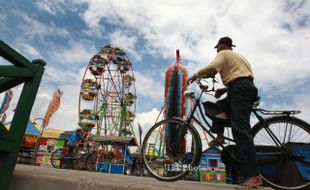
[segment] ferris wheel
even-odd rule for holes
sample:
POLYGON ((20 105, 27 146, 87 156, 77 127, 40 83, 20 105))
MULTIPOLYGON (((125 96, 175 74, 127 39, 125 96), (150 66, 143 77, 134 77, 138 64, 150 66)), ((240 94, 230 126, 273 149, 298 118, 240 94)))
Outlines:
POLYGON ((98 136, 106 136, 110 135, 117 136, 133 136, 133 125, 135 114, 135 102, 136 98, 135 81, 132 65, 123 49, 107 45, 102 47, 100 51, 91 58, 82 79, 79 97, 79 104, 78 108, 79 118, 79 126, 86 131, 98 136))

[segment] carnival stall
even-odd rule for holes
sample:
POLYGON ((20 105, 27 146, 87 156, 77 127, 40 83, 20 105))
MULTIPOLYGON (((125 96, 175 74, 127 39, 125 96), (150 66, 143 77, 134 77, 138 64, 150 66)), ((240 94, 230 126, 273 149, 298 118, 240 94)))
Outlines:
MULTIPOLYGON (((26 128, 25 134, 22 141, 21 148, 19 153, 17 162, 20 163, 27 164, 31 164, 32 162, 35 150, 35 147, 40 133, 41 127, 37 124, 31 120, 29 120, 26 128)), ((5 127, 9 130, 11 123, 12 122, 7 122, 6 124, 5 122, 5 127)))
POLYGON ((201 182, 222 183, 226 183, 225 179, 226 174, 225 170, 225 166, 221 159, 221 152, 218 148, 214 147, 209 148, 203 152, 200 161, 200 167, 199 174, 200 180, 201 182))
POLYGON ((35 160, 35 165, 39 166, 44 165, 50 165, 50 158, 52 153, 57 149, 63 148, 66 147, 66 141, 65 139, 53 138, 41 137, 39 143, 38 148, 35 160))
POLYGON ((112 136, 101 136, 99 137, 92 137, 91 139, 99 144, 101 148, 99 150, 98 154, 98 158, 96 166, 96 171, 105 173, 120 174, 127 174, 132 173, 135 167, 135 162, 134 157, 130 154, 129 146, 137 146, 136 140, 132 137, 112 136))

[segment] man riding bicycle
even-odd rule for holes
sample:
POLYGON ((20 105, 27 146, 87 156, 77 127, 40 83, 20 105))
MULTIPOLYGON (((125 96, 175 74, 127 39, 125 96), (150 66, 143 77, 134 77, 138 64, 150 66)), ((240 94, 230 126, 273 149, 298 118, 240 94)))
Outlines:
POLYGON ((69 153, 73 153, 77 152, 80 142, 82 142, 84 139, 83 134, 83 130, 81 128, 77 128, 79 129, 76 129, 76 132, 72 134, 67 144, 68 144, 68 149, 69 147, 68 151, 69 153))
MULTIPOLYGON (((188 84, 194 82, 197 78, 206 77, 213 77, 218 73, 220 74, 223 84, 227 87, 216 90, 215 95, 216 98, 220 98, 223 94, 227 92, 227 97, 217 102, 217 104, 227 111, 230 116, 230 122, 239 157, 241 173, 249 178, 242 184, 247 185, 252 185, 257 186, 262 185, 262 180, 259 174, 256 157, 256 153, 252 135, 251 133, 250 116, 253 102, 257 95, 257 89, 253 82, 254 76, 250 65, 246 58, 240 54, 232 51, 232 47, 236 47, 232 44, 232 39, 228 37, 224 37, 220 39, 215 47, 217 50, 217 54, 213 62, 199 71, 188 79, 188 84)), ((210 142, 209 146, 214 146, 224 143, 224 130, 225 124, 219 121, 214 120, 212 126, 211 132, 216 133, 217 135, 216 140, 210 142)))

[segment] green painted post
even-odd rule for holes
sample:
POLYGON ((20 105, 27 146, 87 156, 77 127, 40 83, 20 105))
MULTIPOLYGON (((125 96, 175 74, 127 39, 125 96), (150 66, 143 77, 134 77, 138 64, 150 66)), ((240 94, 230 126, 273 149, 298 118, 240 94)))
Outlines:
POLYGON ((13 66, 0 66, 0 93, 5 91, 20 84, 24 84, 22 91, 20 95, 11 125, 10 130, 7 130, 1 123, 0 126, 0 189, 4 190, 8 189, 15 166, 22 141, 30 115, 44 71, 45 62, 41 60, 34 60, 31 62, 6 44, 0 40, 0 56, 1 56, 13 64, 13 66))

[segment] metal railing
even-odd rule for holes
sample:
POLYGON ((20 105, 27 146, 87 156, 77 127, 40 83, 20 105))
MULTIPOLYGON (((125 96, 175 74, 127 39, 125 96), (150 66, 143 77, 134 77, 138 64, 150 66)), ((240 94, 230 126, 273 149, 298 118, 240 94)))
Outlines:
POLYGON ((39 88, 46 63, 40 59, 30 61, 5 43, 0 40, 0 56, 14 65, 0 65, 0 94, 16 86, 23 84, 23 86, 14 114, 10 129, 8 131, 0 121, 0 166, 1 170, 0 177, 0 189, 5 190, 9 187, 15 166, 22 141, 33 105, 39 88))

